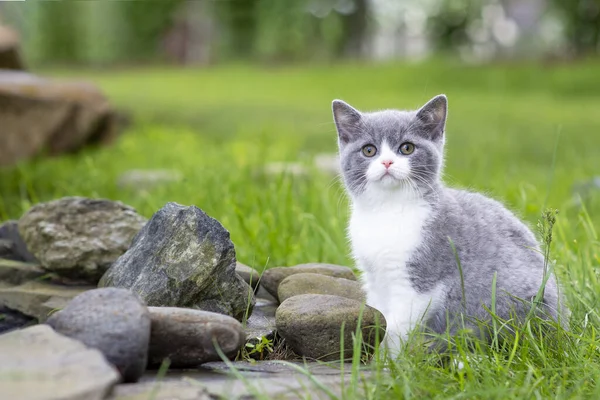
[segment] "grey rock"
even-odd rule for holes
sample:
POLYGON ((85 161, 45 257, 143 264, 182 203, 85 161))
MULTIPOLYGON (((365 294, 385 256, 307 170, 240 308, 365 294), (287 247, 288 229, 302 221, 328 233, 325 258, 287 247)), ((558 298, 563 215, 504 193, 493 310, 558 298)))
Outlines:
POLYGON ((348 298, 360 301, 365 301, 365 295, 359 282, 343 278, 337 278, 325 275, 313 273, 301 273, 291 275, 284 279, 280 284, 278 288, 278 299, 282 302, 291 297, 302 294, 319 294, 334 295, 348 298))
POLYGON ((149 307, 152 323, 149 357, 149 366, 160 366, 164 359, 169 358, 171 368, 193 368, 210 361, 222 360, 215 348, 213 340, 217 343, 223 354, 229 358, 233 358, 244 344, 245 336, 241 323, 232 317, 216 313, 182 308, 166 307, 149 307))
POLYGON ((343 386, 347 388, 351 379, 366 380, 372 375, 368 369, 354 370, 350 364, 345 364, 343 374, 339 364, 327 365, 320 363, 294 363, 294 369, 289 365, 266 361, 251 363, 245 362, 230 362, 231 368, 221 362, 210 362, 195 370, 169 370, 164 377, 157 378, 155 371, 149 371, 142 381, 136 384, 118 385, 109 400, 147 400, 151 398, 155 400, 205 400, 207 395, 212 399, 253 399, 258 398, 281 399, 322 399, 343 398, 343 386), (234 376, 232 368, 237 372, 234 376))
POLYGON ((102 288, 88 291, 77 296, 63 309, 55 313, 47 319, 47 324, 63 335, 76 339, 88 346, 97 349, 102 352, 108 361, 119 370, 125 382, 136 382, 144 372, 147 364, 150 333, 150 316, 147 308, 139 298, 128 290, 116 288, 102 288))
POLYGON ((241 263, 237 262, 236 265, 236 273, 249 285, 254 289, 255 293, 258 290, 260 278, 260 274, 254 269, 241 263))
POLYGON ((278 298, 278 288, 280 283, 287 277, 294 274, 303 273, 315 273, 330 276, 343 278, 353 280, 357 280, 352 270, 348 267, 331 264, 313 263, 308 263, 289 267, 277 267, 268 269, 263 272, 261 280, 261 286, 265 288, 270 294, 276 298, 278 298))
POLYGON ((15 254, 14 246, 13 242, 10 241, 5 239, 0 239, 0 259, 7 259, 11 260, 15 259, 14 252, 15 254))
MULTIPOLYGON (((261 373, 270 374, 299 374, 298 367, 314 376, 321 376, 334 375, 339 377, 341 375, 353 375, 353 367, 351 362, 344 363, 342 370, 340 363, 330 363, 312 362, 304 360, 300 361, 288 361, 284 364, 276 360, 274 361, 260 361, 256 362, 242 361, 237 361, 230 363, 237 370, 241 372, 261 373)), ((218 362, 210 362, 203 365, 204 369, 227 372, 231 367, 224 362, 220 361, 218 362)), ((369 372, 369 366, 358 366, 358 370, 362 372, 369 372)))
POLYGON ((79 197, 68 197, 46 203, 40 203, 31 208, 19 221, 19 231, 29 250, 41 263, 44 268, 66 277, 77 279, 85 279, 95 284, 109 266, 128 249, 133 238, 145 223, 145 219, 132 208, 121 203, 102 199, 91 199, 79 197))
POLYGON ((149 306, 194 308, 229 315, 241 321, 246 314, 250 315, 255 302, 253 291, 235 272, 236 263, 234 246, 230 239, 229 232, 217 221, 195 206, 185 207, 175 203, 168 203, 154 215, 135 238, 130 249, 113 264, 100 281, 99 286, 111 286, 128 288, 139 294, 149 306))
POLYGON ((28 262, 33 263, 37 263, 36 259, 29 251, 18 230, 18 221, 14 220, 10 220, 0 225, 0 242, 3 242, 6 249, 4 252, 0 249, 0 258, 10 259, 11 260, 28 262))
POLYGON ((35 319, 17 311, 6 308, 7 307, 0 306, 0 334, 6 333, 16 329, 36 323, 35 319))
POLYGON ((0 259, 0 282, 3 282, 15 285, 21 284, 27 281, 37 279, 43 277, 46 273, 39 265, 25 262, 5 259, 0 259))
POLYGON ((151 381, 134 384, 118 385, 114 393, 108 400, 209 400, 213 400, 222 399, 222 397, 213 396, 205 387, 201 387, 195 382, 184 380, 161 382, 160 381, 152 382, 151 381))
POLYGON ((102 400, 108 395, 119 378, 118 372, 110 366, 98 350, 88 348, 79 341, 60 335, 46 325, 38 325, 28 328, 11 332, 0 336, 0 352, 2 359, 0 366, 0 399, 43 400, 102 400))
POLYGON ((20 312, 24 314, 35 318, 40 322, 45 322, 51 313, 65 306, 71 299, 87 290, 96 288, 92 286, 65 286, 39 281, 30 281, 17 286, 4 286, 0 285, 0 305, 20 312))
POLYGON ((285 339, 288 346, 299 355, 320 360, 339 360, 341 356, 345 359, 351 358, 353 353, 352 335, 357 329, 361 307, 364 307, 362 318, 361 329, 364 343, 370 346, 374 346, 377 338, 382 341, 385 334, 385 319, 380 312, 358 301, 337 296, 314 294, 305 294, 292 297, 284 301, 278 308, 276 314, 276 325, 278 333, 285 339), (342 324, 344 324, 344 354, 340 354, 342 324), (380 328, 378 338, 377 335, 377 322, 380 328))
POLYGON ((270 301, 268 302, 273 302, 277 304, 279 303, 277 299, 273 296, 261 285, 260 284, 258 288, 255 292, 257 299, 262 299, 270 301))

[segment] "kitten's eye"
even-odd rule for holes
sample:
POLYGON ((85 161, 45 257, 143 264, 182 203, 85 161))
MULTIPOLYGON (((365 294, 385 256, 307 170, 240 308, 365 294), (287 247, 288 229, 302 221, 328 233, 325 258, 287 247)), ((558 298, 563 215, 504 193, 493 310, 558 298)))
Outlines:
POLYGON ((369 144, 362 147, 362 153, 367 157, 372 157, 376 154, 377 150, 375 146, 369 144))
POLYGON ((403 143, 400 147, 400 152, 405 155, 408 155, 414 152, 415 147, 414 144, 413 144, 409 142, 405 142, 407 143, 403 143))

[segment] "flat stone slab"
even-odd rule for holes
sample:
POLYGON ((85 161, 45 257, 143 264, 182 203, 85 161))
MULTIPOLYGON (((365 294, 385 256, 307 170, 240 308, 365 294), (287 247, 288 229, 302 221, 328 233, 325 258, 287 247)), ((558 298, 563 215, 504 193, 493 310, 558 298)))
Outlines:
POLYGON ((38 264, 18 261, 5 259, 0 258, 0 281, 10 284, 17 285, 27 281, 39 278, 47 274, 38 264))
POLYGON ((100 352, 89 348, 76 340, 60 335, 47 325, 39 325, 0 336, 0 353, 2 357, 0 364, 0 399, 41 400, 103 400, 119 378, 117 371, 109 365, 100 352))
MULTIPOLYGON (((334 375, 338 376, 343 372, 339 362, 324 363, 318 362, 314 362, 288 361, 284 363, 276 361, 262 361, 253 363, 245 361, 238 361, 231 364, 238 370, 244 372, 248 372, 274 374, 295 374, 300 373, 296 368, 301 368, 315 375, 321 376, 326 375, 334 375)), ((211 362, 203 364, 202 368, 214 371, 229 371, 229 368, 225 362, 211 362)), ((347 375, 352 372, 352 363, 344 363, 343 373, 347 375)), ((363 367, 365 373, 369 373, 367 369, 363 367)))
POLYGON ((59 285, 38 281, 31 281, 18 286, 4 286, 0 285, 0 306, 4 306, 22 313, 29 316, 36 318, 41 322, 45 322, 51 312, 56 309, 64 307, 72 298, 85 291, 94 288, 91 286, 67 286, 59 285))
MULTIPOLYGON (((159 382, 154 374, 147 374, 140 383, 128 385, 118 385, 109 400, 144 400, 150 398, 157 400, 199 400, 219 398, 228 399, 266 398, 273 399, 305 399, 310 392, 310 399, 331 399, 330 395, 341 396, 343 382, 349 383, 351 367, 348 363, 344 366, 345 374, 341 373, 339 364, 330 366, 316 363, 292 363, 309 371, 317 382, 328 390, 330 394, 321 389, 308 377, 295 369, 273 361, 256 363, 234 362, 235 373, 223 362, 208 363, 198 370, 168 372, 159 382)), ((368 375, 369 371, 362 371, 361 374, 368 375)))

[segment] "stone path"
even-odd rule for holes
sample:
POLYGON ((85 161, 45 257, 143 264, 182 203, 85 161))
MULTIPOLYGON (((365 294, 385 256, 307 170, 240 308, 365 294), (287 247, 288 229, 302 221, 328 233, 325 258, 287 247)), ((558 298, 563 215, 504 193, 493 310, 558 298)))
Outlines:
MULTIPOLYGON (((273 399, 296 399, 305 398, 308 392, 311 399, 331 399, 330 395, 341 396, 343 382, 349 382, 350 378, 351 364, 345 364, 343 376, 339 364, 307 363, 293 362, 292 364, 309 371, 312 377, 307 376, 291 367, 275 361, 265 361, 252 364, 247 362, 235 362, 231 363, 238 372, 234 373, 224 362, 213 362, 205 364, 200 369, 194 370, 169 372, 161 379, 157 379, 156 372, 148 372, 137 384, 121 384, 116 387, 110 400, 139 400, 151 398, 158 400, 199 400, 219 398, 230 399, 268 398, 273 399)), ((368 376, 369 371, 360 371, 361 376, 368 376)))

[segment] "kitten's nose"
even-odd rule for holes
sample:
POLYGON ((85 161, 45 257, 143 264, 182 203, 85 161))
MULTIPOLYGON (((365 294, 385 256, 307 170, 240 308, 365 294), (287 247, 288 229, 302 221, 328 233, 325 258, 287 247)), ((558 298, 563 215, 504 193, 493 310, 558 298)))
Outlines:
POLYGON ((387 169, 391 168, 390 167, 393 163, 393 161, 391 160, 386 160, 382 161, 382 163, 385 167, 387 169))

